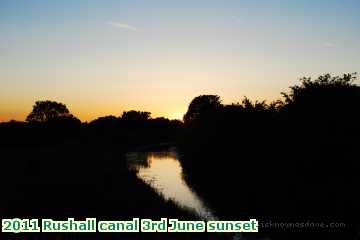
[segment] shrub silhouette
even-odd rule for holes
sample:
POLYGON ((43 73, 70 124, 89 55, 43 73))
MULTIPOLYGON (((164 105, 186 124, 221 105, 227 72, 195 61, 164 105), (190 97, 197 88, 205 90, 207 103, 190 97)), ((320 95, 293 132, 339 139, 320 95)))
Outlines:
POLYGON ((287 218, 315 217, 339 218, 343 219, 360 213, 356 203, 360 200, 360 196, 354 189, 360 184, 356 177, 360 169, 358 141, 360 134, 360 87, 355 84, 356 74, 346 74, 339 77, 326 74, 315 79, 301 78, 300 84, 290 87, 289 93, 283 93, 284 99, 275 101, 269 104, 263 101, 253 102, 246 97, 240 102, 213 108, 206 114, 202 114, 201 107, 194 107, 201 97, 197 97, 190 103, 185 124, 185 132, 181 148, 185 155, 182 159, 188 181, 218 209, 226 216, 269 216, 287 218), (243 198, 223 198, 234 194, 234 190, 241 191, 243 198), (248 181, 239 188, 239 182, 248 181), (214 191, 214 186, 223 186, 214 191), (197 119, 194 125, 192 119, 197 119))
POLYGON ((151 114, 150 112, 142 111, 136 111, 133 110, 129 111, 124 111, 121 117, 122 120, 131 121, 145 121, 149 119, 150 119, 151 114))
POLYGON ((345 134, 353 134, 356 129, 360 120, 359 101, 360 103, 360 87, 355 84, 356 74, 346 74, 341 77, 332 77, 329 73, 314 80, 310 78, 301 78, 301 84, 291 87, 290 93, 282 93, 285 99, 285 104, 283 108, 286 117, 293 122, 298 125, 298 129, 302 131, 307 129, 316 132, 324 137, 333 136, 337 136, 345 134))
POLYGON ((192 100, 185 115, 184 114, 184 119, 183 119, 185 124, 190 124, 199 120, 202 118, 207 118, 209 114, 218 109, 222 106, 221 101, 219 96, 215 95, 202 95, 197 97, 192 100))

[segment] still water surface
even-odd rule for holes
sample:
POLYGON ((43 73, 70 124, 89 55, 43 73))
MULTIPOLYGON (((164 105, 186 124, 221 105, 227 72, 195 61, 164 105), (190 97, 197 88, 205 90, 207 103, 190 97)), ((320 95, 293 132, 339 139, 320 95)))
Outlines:
POLYGON ((173 200, 176 204, 196 214, 202 218, 208 220, 216 219, 212 211, 208 208, 203 200, 189 186, 184 179, 181 163, 175 148, 172 148, 166 151, 152 152, 132 152, 127 154, 128 163, 130 168, 136 170, 137 176, 147 184, 148 184, 158 193, 167 200, 169 199, 173 200))

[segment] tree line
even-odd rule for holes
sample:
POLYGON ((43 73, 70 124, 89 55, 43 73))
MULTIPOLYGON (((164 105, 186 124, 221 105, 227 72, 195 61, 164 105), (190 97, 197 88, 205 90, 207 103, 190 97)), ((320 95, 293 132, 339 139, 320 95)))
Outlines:
MULTIPOLYGON (((25 122, 12 121, 0 124, 0 145, 23 145, 27 146, 57 144, 71 141, 95 147, 104 146, 104 150, 110 145, 125 152, 137 146, 165 142, 175 142, 180 152, 185 179, 208 201, 218 216, 228 219, 236 219, 240 216, 263 219, 294 220, 308 219, 345 220, 352 226, 356 223, 355 219, 360 213, 359 175, 360 167, 360 149, 359 145, 360 133, 360 87, 356 82, 357 74, 345 74, 341 76, 333 76, 326 74, 315 79, 302 77, 299 84, 290 87, 289 91, 282 93, 283 98, 269 103, 265 101, 252 101, 245 97, 239 103, 223 104, 219 95, 201 95, 193 98, 182 121, 163 118, 151 118, 151 113, 144 111, 124 111, 121 116, 107 116, 98 118, 88 123, 83 123, 70 112, 65 104, 52 101, 37 101, 25 122)), ((327 238, 335 238, 336 234, 327 238)), ((31 167, 31 172, 37 168, 31 167)), ((97 161, 97 157, 90 161, 97 161)))
POLYGON ((184 132, 180 146, 184 156, 182 160, 187 180, 217 209, 219 215, 229 217, 246 216, 269 220, 302 220, 307 219, 328 220, 341 219, 356 229, 356 217, 360 212, 360 195, 357 190, 360 184, 359 172, 360 168, 360 86, 356 84, 357 74, 346 74, 336 77, 326 74, 315 79, 307 78, 300 79, 300 83, 291 87, 289 91, 282 93, 282 99, 268 103, 264 101, 251 101, 245 97, 240 103, 222 104, 220 97, 216 95, 202 95, 193 99, 184 118, 184 132))

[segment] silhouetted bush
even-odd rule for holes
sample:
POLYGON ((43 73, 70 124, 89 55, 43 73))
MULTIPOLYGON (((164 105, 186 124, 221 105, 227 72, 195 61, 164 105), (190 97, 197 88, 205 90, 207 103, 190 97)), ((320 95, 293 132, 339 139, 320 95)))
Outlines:
POLYGON ((211 104, 205 104, 211 111, 205 110, 206 114, 201 114, 201 107, 193 107, 204 96, 199 96, 192 101, 186 114, 185 129, 181 146, 184 155, 182 159, 188 181, 224 216, 251 216, 291 218, 339 218, 348 220, 360 213, 360 209, 357 204, 360 200, 359 192, 354 189, 359 187, 360 181, 357 176, 360 169, 360 149, 358 143, 360 136, 360 87, 353 82, 357 79, 355 74, 346 74, 340 78, 326 74, 316 79, 304 78, 300 80, 300 84, 290 87, 289 93, 283 93, 284 100, 278 100, 269 104, 257 101, 253 102, 246 98, 239 103, 228 105, 221 105, 217 96, 215 107, 211 104), (195 125, 192 119, 197 119, 195 125))

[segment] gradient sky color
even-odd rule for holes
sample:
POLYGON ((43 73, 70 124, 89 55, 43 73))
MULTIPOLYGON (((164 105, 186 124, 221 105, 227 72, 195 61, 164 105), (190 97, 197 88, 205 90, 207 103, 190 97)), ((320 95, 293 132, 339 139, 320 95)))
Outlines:
POLYGON ((134 109, 152 112, 152 117, 165 116, 171 118, 181 118, 193 97, 202 94, 219 94, 225 103, 237 102, 245 95, 253 99, 275 100, 302 76, 317 76, 323 73, 339 74, 360 71, 360 0, 296 0, 291 1, 275 0, 184 0, 180 1, 122 0, 60 0, 56 1, 38 0, 0 0, 0 122, 12 119, 24 120, 36 100, 55 100, 65 103, 72 113, 84 121, 107 115, 121 115, 122 111, 134 109))

